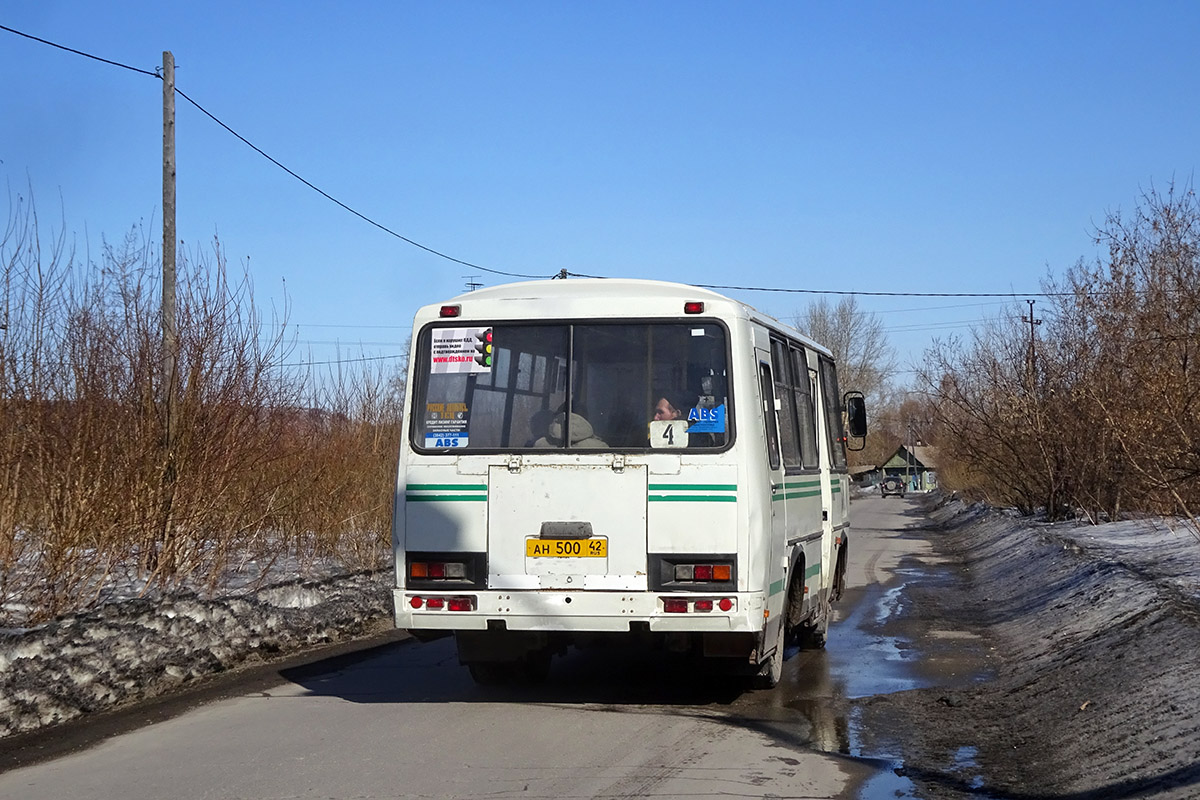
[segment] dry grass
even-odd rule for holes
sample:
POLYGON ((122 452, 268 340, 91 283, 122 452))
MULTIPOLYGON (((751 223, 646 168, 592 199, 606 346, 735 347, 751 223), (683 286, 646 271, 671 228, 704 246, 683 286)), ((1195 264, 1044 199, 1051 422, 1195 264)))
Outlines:
POLYGON ((323 375, 284 366, 292 358, 286 319, 263 320, 247 276, 231 274, 218 245, 179 264, 177 373, 173 384, 164 388, 159 318, 160 268, 154 248, 135 231, 118 246, 105 246, 97 260, 82 262, 61 233, 44 236, 32 204, 16 203, 0 245, 0 523, 0 624, 48 619, 96 603, 113 575, 135 575, 149 593, 188 587, 218 591, 232 570, 253 563, 263 575, 275 559, 338 559, 355 568, 382 566, 388 557, 389 516, 403 388, 398 371, 362 371, 323 375))

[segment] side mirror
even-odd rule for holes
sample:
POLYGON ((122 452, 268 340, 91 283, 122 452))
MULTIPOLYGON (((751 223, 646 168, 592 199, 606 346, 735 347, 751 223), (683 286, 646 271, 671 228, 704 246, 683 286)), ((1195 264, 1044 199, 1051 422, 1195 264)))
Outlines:
MULTIPOLYGON (((860 392, 847 392, 843 399, 847 417, 847 431, 849 437, 863 439, 867 434, 867 418, 864 395, 860 392)), ((858 447, 849 449, 862 449, 865 442, 858 447)))

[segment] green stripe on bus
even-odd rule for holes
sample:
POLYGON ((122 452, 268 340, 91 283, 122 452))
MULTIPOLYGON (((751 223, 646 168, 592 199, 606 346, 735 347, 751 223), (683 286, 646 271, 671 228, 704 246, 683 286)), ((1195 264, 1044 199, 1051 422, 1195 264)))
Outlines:
POLYGON ((784 588, 784 581, 780 580, 772 583, 769 588, 769 597, 779 593, 783 592, 784 588))
POLYGON ((814 497, 819 497, 821 493, 819 489, 815 491, 799 492, 793 492, 785 493, 782 497, 782 499, 792 499, 814 497))
POLYGON ((407 502, 432 502, 487 501, 487 495, 411 495, 406 495, 407 502))
POLYGON ((820 575, 821 567, 820 561, 807 567, 804 574, 804 578, 806 581, 811 578, 820 575))
POLYGON ((651 502, 737 502, 736 496, 720 495, 650 495, 648 499, 651 502))
POLYGON ((737 485, 715 484, 649 484, 649 489, 653 491, 671 491, 676 490, 699 491, 737 491, 737 485))
POLYGON ((487 491, 487 485, 455 484, 408 484, 405 488, 407 492, 420 491, 487 491))

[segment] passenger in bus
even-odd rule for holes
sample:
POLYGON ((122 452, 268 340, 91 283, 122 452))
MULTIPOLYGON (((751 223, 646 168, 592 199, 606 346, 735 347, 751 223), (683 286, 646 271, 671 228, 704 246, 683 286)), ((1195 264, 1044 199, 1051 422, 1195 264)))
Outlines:
MULTIPOLYGON (((608 448, 605 442, 594 435, 594 431, 591 425, 585 418, 573 412, 570 417, 569 431, 571 440, 570 448, 608 448)), ((565 413, 558 413, 550 423, 545 436, 541 437, 534 443, 534 447, 543 448, 562 448, 565 440, 566 417, 565 413)))
POLYGON ((686 419, 688 404, 677 392, 661 392, 657 394, 659 398, 655 405, 653 419, 657 421, 686 419))
MULTIPOLYGON (((676 391, 660 391, 655 394, 659 398, 654 407, 654 421, 689 420, 689 411, 695 407, 698 399, 695 395, 676 391)), ((712 447, 720 444, 712 433, 689 432, 685 429, 684 433, 687 437, 686 447, 712 447)))

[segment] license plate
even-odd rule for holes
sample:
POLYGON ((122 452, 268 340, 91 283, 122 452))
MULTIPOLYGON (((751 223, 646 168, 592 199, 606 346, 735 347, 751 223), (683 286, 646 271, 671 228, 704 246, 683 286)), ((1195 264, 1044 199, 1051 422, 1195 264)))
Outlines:
POLYGON ((607 539, 598 538, 584 539, 552 539, 530 538, 526 540, 526 557, 569 557, 602 558, 607 557, 607 539))

